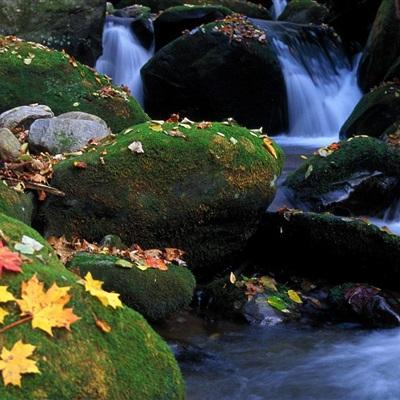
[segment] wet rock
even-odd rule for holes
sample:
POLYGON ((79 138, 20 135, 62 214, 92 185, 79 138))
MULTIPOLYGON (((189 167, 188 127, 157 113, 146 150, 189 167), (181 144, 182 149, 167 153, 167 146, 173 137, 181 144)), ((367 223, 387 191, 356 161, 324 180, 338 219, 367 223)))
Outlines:
POLYGON ((289 22, 303 24, 307 24, 311 23, 316 24, 320 24, 324 23, 327 19, 329 12, 328 8, 321 4, 319 4, 315 1, 311 0, 294 0, 290 1, 281 15, 280 14, 279 20, 289 22))
POLYGON ((284 183, 287 195, 291 203, 300 208, 315 211, 329 211, 343 215, 376 215, 391 204, 397 199, 400 180, 400 153, 382 141, 377 139, 366 137, 356 137, 335 145, 335 150, 323 149, 310 159, 303 163, 294 173, 290 174, 284 183))
POLYGON ((394 0, 383 0, 378 12, 359 66, 359 82, 364 90, 368 90, 382 82, 392 67, 400 57, 400 14, 398 2, 394 0))
POLYGON ((0 128, 0 159, 3 161, 12 161, 18 158, 20 154, 20 143, 13 133, 9 129, 5 128, 0 128))
POLYGON ((267 303, 268 296, 263 294, 259 294, 245 304, 242 311, 246 319, 249 323, 258 325, 263 326, 272 326, 284 322, 283 314, 277 311, 267 303))
POLYGON ((49 118, 55 117, 53 113, 49 107, 44 105, 31 105, 29 106, 22 106, 3 112, 0 116, 0 127, 7 128, 11 130, 20 127, 28 130, 30 126, 36 119, 49 118))
POLYGON ((83 115, 73 115, 67 116, 63 115, 55 118, 36 120, 31 126, 29 134, 29 144, 30 148, 39 151, 47 151, 53 154, 78 151, 88 144, 92 140, 101 139, 109 135, 109 131, 104 121, 99 122, 96 120, 80 119, 86 117, 83 115))
MULTIPOLYGON (((30 225, 32 221, 32 217, 35 209, 35 204, 34 197, 32 193, 20 193, 13 189, 8 187, 3 181, 0 181, 0 213, 4 214, 8 216, 19 220, 23 222, 28 225, 30 225)), ((0 134, 1 136, 1 129, 0 134)))
POLYGON ((319 278, 328 280, 332 283, 347 281, 365 281, 378 286, 393 288, 397 288, 397 278, 400 271, 400 238, 364 221, 351 218, 338 217, 328 214, 320 214, 303 212, 294 210, 281 211, 283 212, 266 214, 257 233, 250 242, 247 254, 254 258, 254 262, 260 273, 272 271, 285 277, 298 276, 315 279, 319 278), (265 257, 264 249, 267 243, 269 249, 273 249, 273 254, 269 257, 265 257))
POLYGON ((341 129, 340 134, 340 138, 347 138, 356 135, 366 135, 374 137, 381 137, 392 124, 400 120, 400 84, 388 83, 373 90, 363 96, 341 129))

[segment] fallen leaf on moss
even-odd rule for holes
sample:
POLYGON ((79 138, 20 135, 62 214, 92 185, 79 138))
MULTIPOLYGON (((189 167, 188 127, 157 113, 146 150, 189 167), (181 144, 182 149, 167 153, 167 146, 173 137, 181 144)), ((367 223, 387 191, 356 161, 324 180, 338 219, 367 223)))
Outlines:
POLYGON ((106 322, 105 321, 96 319, 96 325, 99 329, 105 333, 110 333, 112 329, 110 325, 106 322))
POLYGON ((86 169, 87 167, 87 163, 82 161, 74 161, 73 164, 74 168, 81 169, 86 169))
POLYGON ((89 271, 84 278, 82 282, 84 286, 86 291, 90 293, 92 296, 97 297, 104 306, 109 306, 115 309, 119 307, 123 307, 122 303, 119 298, 120 294, 112 292, 108 292, 102 289, 103 281, 93 279, 92 275, 89 271))
POLYGON ((199 123, 198 123, 196 127, 198 128, 196 129, 207 129, 212 127, 212 123, 207 121, 203 121, 199 123))
POLYGON ((265 147, 270 154, 276 159, 278 158, 277 153, 273 145, 273 143, 271 139, 267 137, 264 137, 263 142, 264 147, 265 147))
POLYGON ((22 264, 22 260, 21 256, 17 253, 13 252, 0 241, 0 277, 2 274, 3 270, 5 270, 15 272, 22 272, 21 266, 22 264))
POLYGON ((133 268, 134 264, 124 259, 118 259, 115 263, 115 265, 123 268, 127 268, 129 269, 133 268))
POLYGON ((1 369, 5 387, 10 384, 21 387, 21 378, 22 374, 33 373, 40 373, 35 361, 28 358, 32 355, 36 347, 30 344, 25 344, 20 340, 14 344, 11 350, 3 347, 0 356, 0 371, 1 369))
POLYGON ((73 312, 73 308, 63 308, 70 301, 71 297, 68 293, 71 287, 60 287, 54 283, 46 292, 44 288, 44 283, 39 281, 35 275, 27 281, 21 283, 21 299, 17 301, 23 315, 32 316, 32 327, 41 329, 53 337, 52 328, 56 327, 70 330, 70 325, 80 319, 73 312))
POLYGON ((311 165, 309 165, 306 171, 305 175, 305 179, 307 179, 311 174, 313 170, 313 166, 311 165))
POLYGON ((302 304, 303 302, 301 298, 297 292, 293 290, 288 290, 288 292, 287 292, 290 299, 294 302, 298 304, 302 304))
POLYGON ((128 149, 134 153, 141 154, 145 153, 141 142, 139 141, 133 141, 128 147, 128 149))
POLYGON ((14 245, 14 249, 25 255, 32 255, 36 252, 42 250, 44 246, 40 243, 34 239, 28 236, 24 235, 23 236, 20 242, 14 245))

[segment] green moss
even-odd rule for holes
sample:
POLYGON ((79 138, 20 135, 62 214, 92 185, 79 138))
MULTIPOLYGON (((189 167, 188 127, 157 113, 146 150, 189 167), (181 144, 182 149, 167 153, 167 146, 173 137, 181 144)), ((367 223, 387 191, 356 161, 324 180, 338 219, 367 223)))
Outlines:
POLYGON ((20 220, 29 225, 31 223, 33 210, 34 206, 33 201, 33 196, 30 194, 25 194, 19 193, 14 190, 7 187, 3 181, 0 181, 0 212, 17 219, 20 220))
MULTIPOLYGON (((0 398, 5 400, 30 399, 84 399, 103 400, 114 399, 118 400, 139 399, 184 399, 182 378, 177 365, 168 347, 139 314, 125 306, 121 309, 114 310, 103 306, 99 301, 88 294, 81 285, 77 284, 77 277, 63 267, 50 248, 37 232, 19 222, 0 214, 0 229, 13 241, 20 241, 23 233, 46 245, 39 253, 41 259, 32 255, 32 263, 24 263, 22 274, 3 273, 2 284, 7 286, 17 297, 20 293, 20 283, 28 279, 34 274, 48 287, 55 282, 60 286, 71 286, 70 293, 72 297, 69 304, 81 319, 72 325, 71 332, 61 329, 54 329, 54 338, 26 323, 4 332, 0 337, 0 346, 12 347, 13 343, 20 339, 37 347, 32 358, 37 361, 41 374, 23 375, 21 388, 0 385, 0 398), (112 327, 112 331, 107 335, 96 328, 95 318, 105 321, 112 327)), ((11 312, 5 322, 10 323, 17 319, 17 308, 11 303, 4 306, 11 312)))
POLYGON ((115 262, 119 258, 112 256, 98 255, 82 253, 75 256, 70 262, 69 267, 80 271, 80 275, 84 276, 89 270, 95 278, 105 282, 104 286, 107 290, 119 292, 124 303, 141 313, 146 319, 155 320, 160 320, 164 319, 173 313, 189 305, 192 299, 193 293, 195 286, 195 280, 192 274, 187 268, 170 264, 168 271, 162 271, 151 269, 142 271, 137 268, 127 269, 115 266, 115 262))
MULTIPOLYGON (((88 239, 98 241, 107 233, 117 234, 129 245, 133 240, 146 248, 178 247, 188 252, 188 263, 192 266, 195 257, 196 266, 210 267, 209 263, 243 246, 246 238, 255 228, 261 213, 273 198, 275 191, 274 181, 280 173, 283 161, 282 151, 274 144, 278 157, 277 161, 263 146, 262 139, 254 136, 245 128, 217 123, 213 123, 211 128, 203 129, 178 127, 187 138, 172 137, 162 132, 154 132, 147 123, 132 127, 118 135, 114 142, 75 159, 70 159, 57 164, 52 184, 67 194, 64 199, 51 198, 43 210, 47 233, 55 234, 79 235, 88 239), (132 153, 127 147, 134 141, 141 141, 145 154, 132 153), (72 164, 78 159, 87 163, 87 168, 79 171, 72 164), (99 157, 103 157, 104 165, 99 157)), ((163 128, 167 133, 175 124, 165 124, 163 128)))
POLYGON ((299 193, 307 193, 309 196, 321 194, 331 191, 334 183, 342 181, 352 176, 355 172, 366 171, 372 172, 379 171, 386 173, 390 176, 400 176, 400 155, 383 142, 374 138, 360 137, 356 137, 349 141, 342 141, 340 149, 336 151, 328 157, 323 157, 316 155, 303 163, 294 173, 290 174, 286 180, 285 185, 299 193), (312 171, 306 179, 306 174, 312 165, 312 171))
POLYGON ((104 119, 113 131, 118 131, 132 124, 144 122, 148 118, 134 98, 127 96, 120 90, 113 96, 105 98, 99 95, 100 89, 110 85, 106 78, 95 73, 88 67, 78 63, 74 66, 66 54, 56 51, 52 51, 42 46, 21 41, 13 41, 9 39, 0 37, 0 112, 25 104, 39 103, 48 105, 56 115, 70 111, 82 111, 96 115, 104 119), (25 64, 25 59, 33 59, 29 65, 25 64))

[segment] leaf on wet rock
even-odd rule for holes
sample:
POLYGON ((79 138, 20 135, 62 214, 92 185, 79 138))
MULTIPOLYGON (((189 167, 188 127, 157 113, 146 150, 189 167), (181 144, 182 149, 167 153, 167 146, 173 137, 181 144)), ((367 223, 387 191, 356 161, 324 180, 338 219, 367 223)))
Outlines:
POLYGON ((93 296, 99 299, 101 303, 105 306, 109 306, 115 309, 119 307, 123 307, 121 300, 119 298, 120 294, 112 292, 108 292, 101 288, 104 282, 99 280, 95 280, 90 272, 88 272, 81 283, 84 285, 86 291, 90 293, 93 296))
POLYGON ((263 140, 263 144, 264 146, 271 155, 276 159, 278 158, 277 153, 273 145, 273 144, 272 140, 268 137, 264 137, 263 140))
POLYGON ((21 242, 17 243, 14 245, 14 249, 25 255, 32 255, 36 252, 42 250, 44 246, 40 243, 34 239, 28 236, 24 235, 22 236, 21 242))
POLYGON ((313 166, 311 165, 309 165, 306 171, 305 175, 305 179, 308 179, 309 175, 310 176, 313 171, 313 166))
POLYGON ((1 277, 3 271, 5 270, 13 272, 22 272, 21 266, 22 264, 22 260, 21 256, 17 253, 13 252, 0 241, 0 275, 1 277))
POLYGON ((80 319, 73 312, 73 308, 63 308, 70 301, 71 297, 68 293, 71 287, 60 287, 55 283, 46 291, 44 288, 44 283, 39 281, 35 274, 27 281, 21 283, 21 299, 17 300, 17 303, 20 308, 23 316, 32 316, 32 327, 41 329, 53 337, 52 328, 64 328, 70 331, 70 325, 80 319))
POLYGON ((134 153, 141 154, 145 153, 141 142, 139 141, 133 141, 128 147, 128 149, 134 153))
POLYGON ((229 279, 231 284, 235 284, 237 280, 237 279, 234 273, 232 272, 230 273, 230 277, 229 279))
POLYGON ((277 283, 276 280, 271 277, 267 276, 261 276, 263 277, 259 278, 260 283, 264 286, 264 288, 276 291, 278 290, 276 286, 277 283))
POLYGON ((301 298, 297 292, 293 290, 288 290, 288 297, 294 302, 298 304, 302 304, 303 302, 301 298))
POLYGON ((287 309, 287 306, 284 300, 277 296, 270 296, 272 297, 268 297, 267 301, 269 305, 281 312, 287 313, 291 312, 287 309))
POLYGON ((11 350, 9 350, 5 347, 3 347, 0 355, 0 369, 2 373, 4 384, 6 386, 10 384, 12 385, 21 387, 21 378, 23 374, 32 373, 40 373, 40 372, 35 361, 28 358, 32 355, 36 348, 36 347, 30 344, 25 344, 20 340, 14 344, 11 350))

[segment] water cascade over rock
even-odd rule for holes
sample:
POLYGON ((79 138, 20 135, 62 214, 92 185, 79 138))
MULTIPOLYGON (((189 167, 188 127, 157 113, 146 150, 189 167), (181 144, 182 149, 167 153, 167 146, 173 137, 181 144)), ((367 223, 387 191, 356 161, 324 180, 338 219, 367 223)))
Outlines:
POLYGON ((278 18, 284 10, 287 4, 287 0, 273 0, 273 5, 272 7, 273 15, 275 19, 279 19, 278 18))
POLYGON ((286 133, 290 136, 303 137, 331 137, 337 135, 342 125, 360 99, 362 94, 357 83, 356 71, 357 63, 349 61, 340 42, 333 31, 318 27, 310 27, 301 25, 257 20, 252 20, 258 27, 264 30, 271 39, 281 65, 285 81, 288 101, 289 127, 286 133))
POLYGON ((142 67, 152 56, 154 52, 153 44, 148 50, 144 48, 140 41, 133 31, 131 25, 134 19, 121 17, 109 16, 106 20, 103 35, 103 54, 97 61, 96 66, 96 70, 111 77, 114 84, 127 86, 130 90, 133 96, 141 103, 143 102, 143 92, 140 71, 142 67))

